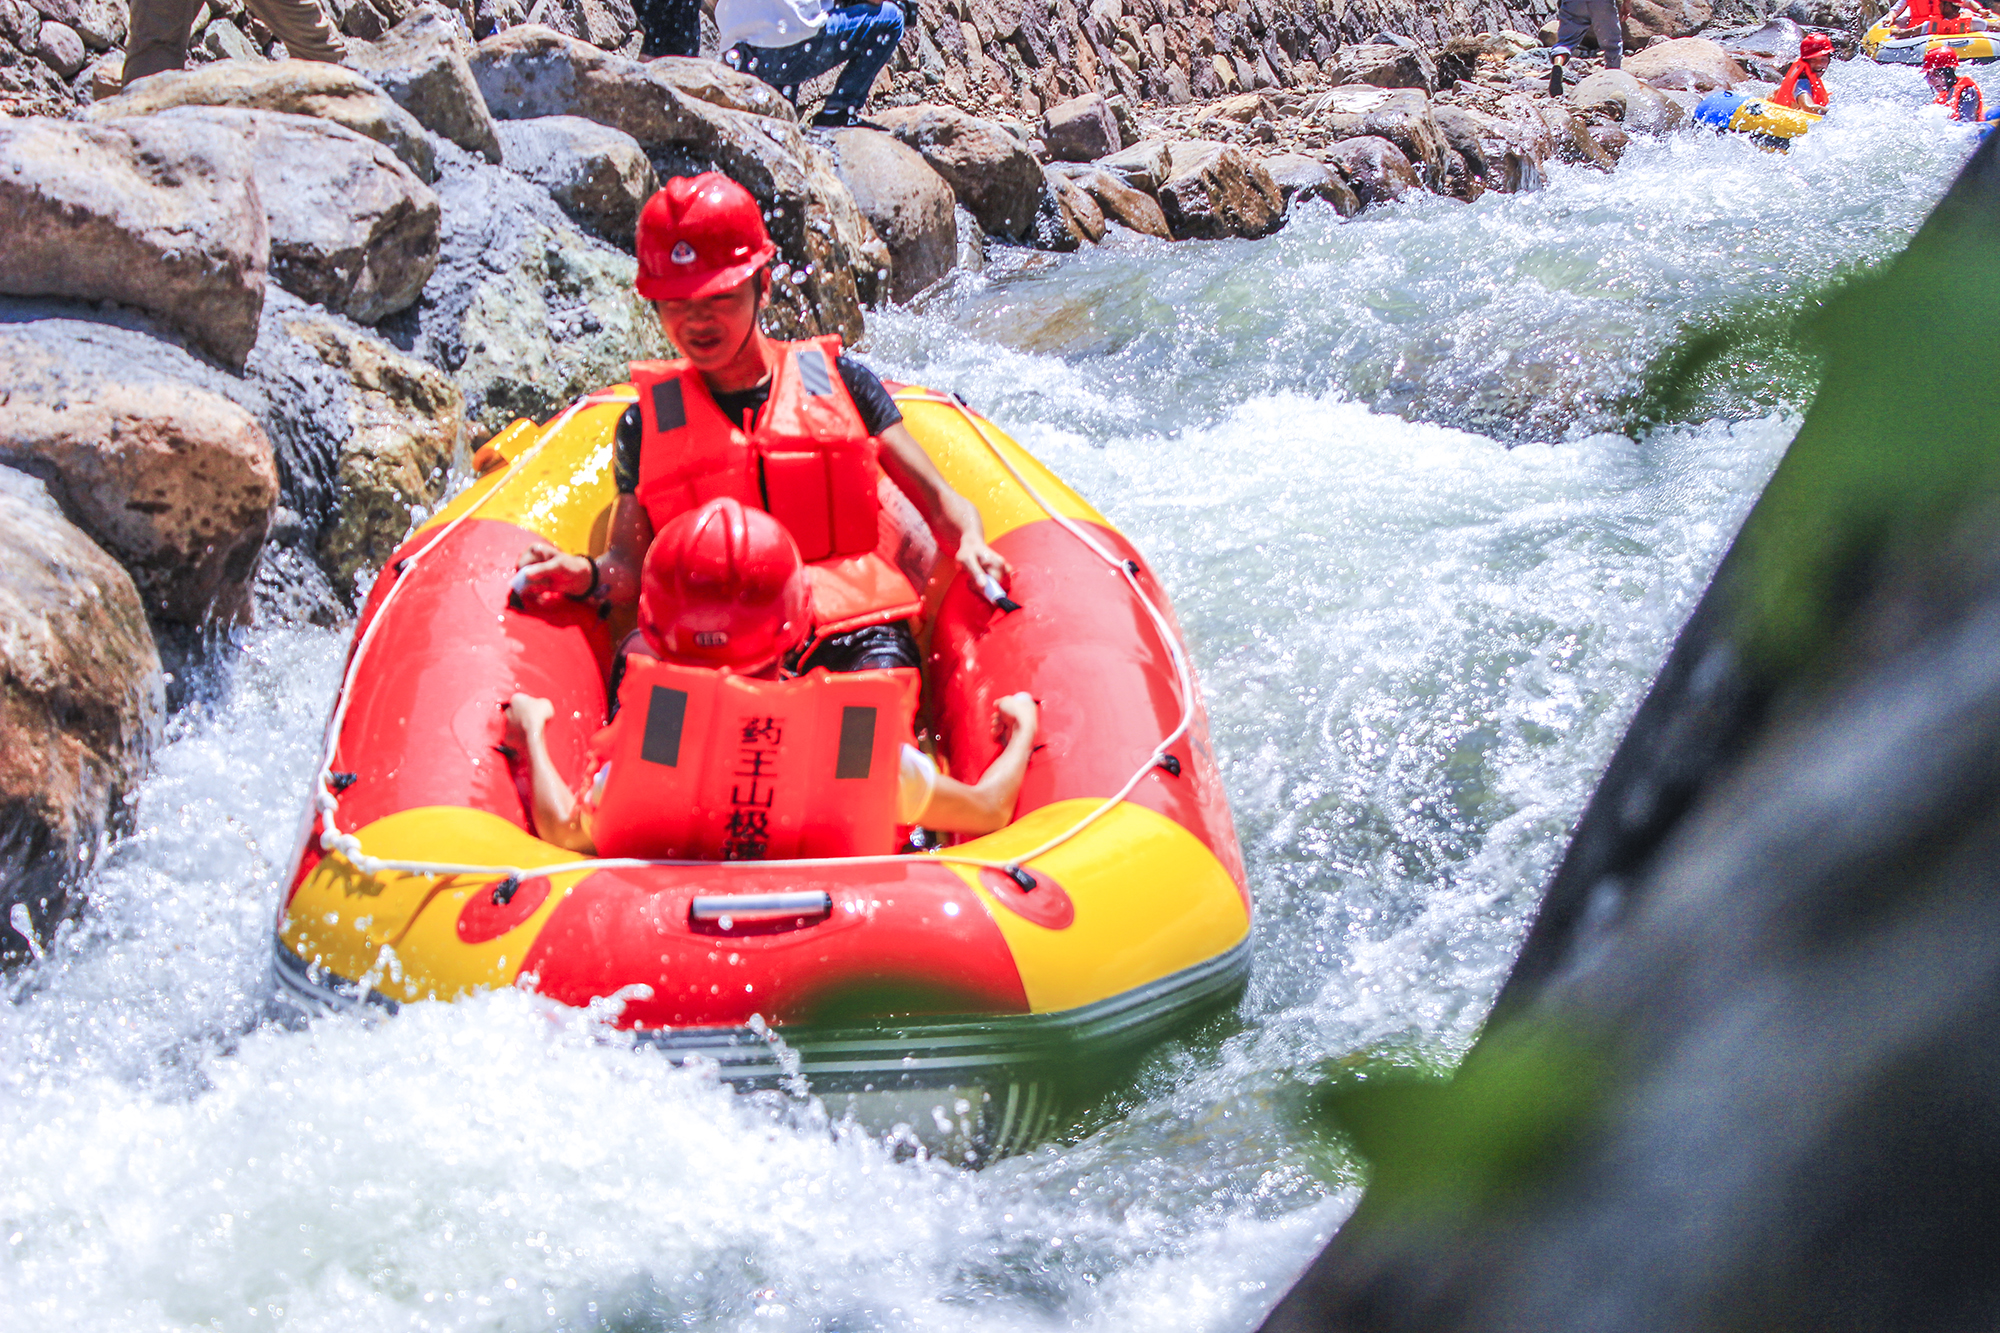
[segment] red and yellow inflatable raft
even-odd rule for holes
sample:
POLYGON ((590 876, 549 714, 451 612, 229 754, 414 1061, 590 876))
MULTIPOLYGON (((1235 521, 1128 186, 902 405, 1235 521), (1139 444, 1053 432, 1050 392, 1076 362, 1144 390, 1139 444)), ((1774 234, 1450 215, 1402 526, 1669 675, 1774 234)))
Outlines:
POLYGON ((517 555, 532 536, 570 550, 602 552, 613 501, 612 436, 630 389, 591 395, 542 428, 520 421, 481 452, 482 477, 412 535, 380 575, 361 614, 310 823, 279 914, 274 968, 281 992, 305 1008, 452 999, 492 987, 523 986, 568 1005, 596 1005, 672 1054, 712 1058, 724 1079, 766 1087, 799 1072, 837 1115, 850 1108, 870 1123, 905 1122, 984 1152, 1005 1151, 1044 1134, 1072 1089, 1110 1071, 1176 1026, 1235 997, 1248 974, 1250 915, 1243 865, 1177 625, 1144 559, 1109 522, 1022 449, 956 400, 919 389, 897 389, 907 423, 949 482, 981 508, 990 542, 1013 563, 1018 611, 996 611, 959 577, 940 577, 929 591, 925 717, 951 772, 978 774, 997 752, 989 727, 996 698, 1026 688, 1041 702, 1043 743, 1030 763, 1013 823, 997 833, 927 853, 796 862, 585 861, 532 835, 524 782, 503 751, 503 700, 519 689, 554 700, 551 752, 568 773, 583 772, 587 742, 604 721, 614 628, 585 607, 531 613, 508 606, 517 555))

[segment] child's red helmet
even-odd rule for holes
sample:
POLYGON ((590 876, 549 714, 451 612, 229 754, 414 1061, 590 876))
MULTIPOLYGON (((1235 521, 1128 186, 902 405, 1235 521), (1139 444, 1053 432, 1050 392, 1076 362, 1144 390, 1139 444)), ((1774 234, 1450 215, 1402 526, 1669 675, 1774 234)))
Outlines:
POLYGON ((769 666, 804 640, 810 629, 809 591, 799 549, 782 524, 767 513, 723 496, 675 517, 657 534, 646 554, 641 575, 638 623, 649 644, 662 658, 690 665, 723 667, 748 675, 769 666))
POLYGON ((1927 50, 1923 62, 1923 68, 1926 73, 1941 69, 1955 69, 1959 63, 1958 51, 1949 47, 1939 47, 1927 50))
POLYGON ((1825 33, 1811 32, 1803 36, 1800 46, 1800 58, 1809 58, 1821 55, 1832 55, 1834 48, 1831 39, 1825 33))
POLYGON ((635 243, 638 265, 635 287, 648 300, 696 300, 736 287, 776 255, 757 202, 745 188, 722 174, 712 172, 690 177, 673 177, 646 202, 637 225, 635 243))

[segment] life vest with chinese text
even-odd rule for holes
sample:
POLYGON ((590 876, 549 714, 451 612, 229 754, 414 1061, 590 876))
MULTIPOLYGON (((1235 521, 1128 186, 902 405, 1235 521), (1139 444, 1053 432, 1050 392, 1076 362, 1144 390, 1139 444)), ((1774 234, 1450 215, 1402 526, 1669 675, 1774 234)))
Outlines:
POLYGON ((705 668, 634 658, 621 684, 619 715, 592 740, 593 769, 609 764, 602 786, 590 803, 591 832, 600 856, 658 859, 759 860, 886 854, 896 849, 900 748, 909 736, 920 689, 919 674, 907 669, 835 674, 819 670, 792 680, 762 680, 705 668))
POLYGON ((896 561, 907 542, 900 526, 886 520, 879 491, 887 482, 879 467, 879 442, 871 437, 837 370, 838 336, 779 344, 769 395, 747 432, 720 411, 699 371, 684 361, 631 363, 643 428, 636 496, 657 532, 675 515, 724 495, 769 512, 787 526, 807 563, 817 629, 822 635, 910 617, 922 607, 914 580, 896 561))

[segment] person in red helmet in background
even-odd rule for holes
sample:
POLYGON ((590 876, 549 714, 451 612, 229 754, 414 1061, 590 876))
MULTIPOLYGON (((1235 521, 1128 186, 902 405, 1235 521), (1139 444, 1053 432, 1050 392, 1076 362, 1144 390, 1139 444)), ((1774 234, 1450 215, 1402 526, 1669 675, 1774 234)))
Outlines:
POLYGON ((1923 67, 1926 80, 1935 92, 1934 104, 1947 106, 1950 118, 1976 125, 1983 119, 1983 98, 1977 83, 1959 73, 1958 52, 1948 48, 1938 48, 1926 52, 1923 67))
POLYGON ((1780 105, 1822 115, 1827 111, 1829 100, 1822 76, 1829 66, 1833 55, 1833 43, 1824 33, 1811 32, 1801 39, 1799 58, 1792 63, 1770 100, 1780 105))
POLYGON ((764 335, 758 320, 773 281, 768 266, 776 254, 755 199, 742 186, 717 173, 673 178, 645 204, 637 229, 638 293, 654 303, 665 331, 684 360, 632 364, 639 400, 619 422, 613 460, 618 493, 606 553, 595 559, 534 542, 522 556, 517 588, 530 603, 566 596, 628 606, 637 598, 640 562, 654 533, 676 514, 712 496, 729 495, 778 516, 799 543, 808 566, 820 634, 807 664, 852 669, 919 665, 908 618, 919 610, 926 560, 913 557, 918 525, 884 536, 883 500, 908 503, 988 598, 998 597, 1011 568, 986 542, 979 510, 948 485, 903 423, 900 410, 874 373, 842 352, 837 336, 784 343, 764 335))
MULTIPOLYGON (((863 789, 844 790, 836 765, 849 762, 847 728, 821 727, 830 743, 814 746, 801 710, 815 708, 843 719, 866 688, 900 677, 905 689, 876 690, 874 698, 914 699, 913 673, 897 670, 834 678, 826 674, 757 689, 748 728, 734 715, 688 702, 708 677, 734 676, 779 683, 783 658, 806 636, 812 620, 804 567, 790 534, 769 515, 724 496, 673 518, 653 542, 642 565, 638 621, 644 645, 633 645, 613 721, 592 742, 591 778, 582 793, 564 778, 549 753, 545 733, 554 708, 548 700, 517 692, 507 704, 507 719, 529 764, 535 830, 542 839, 584 854, 673 856, 695 859, 765 859, 774 841, 772 793, 757 790, 785 775, 793 781, 792 804, 854 801, 863 789), (703 763, 726 765, 727 800, 705 803, 685 795, 699 790, 703 763), (730 740, 750 741, 704 756, 697 747, 719 728, 730 740), (663 693, 670 709, 673 754, 659 754, 663 693), (828 687, 846 692, 828 701, 813 692, 828 687), (815 749, 829 771, 814 769, 815 749)), ((863 848, 880 847, 898 824, 969 834, 989 833, 1009 823, 1038 728, 1038 709, 1030 696, 1019 692, 996 701, 994 727, 1002 748, 976 784, 954 780, 915 746, 902 742, 894 773, 883 772, 880 827, 862 833, 863 848)), ((897 736, 909 734, 908 711, 892 720, 897 736)), ((809 842, 797 850, 812 855, 841 850, 809 842)), ((824 824, 823 812, 807 811, 804 822, 824 824)))
POLYGON ((1934 0, 1920 5, 1913 0, 1906 12, 1903 26, 1896 26, 1895 18, 1891 17, 1892 37, 1900 39, 1921 35, 1940 36, 1964 35, 1971 32, 1987 30, 1991 26, 1992 12, 1968 0, 1962 4, 1957 0, 1934 0))

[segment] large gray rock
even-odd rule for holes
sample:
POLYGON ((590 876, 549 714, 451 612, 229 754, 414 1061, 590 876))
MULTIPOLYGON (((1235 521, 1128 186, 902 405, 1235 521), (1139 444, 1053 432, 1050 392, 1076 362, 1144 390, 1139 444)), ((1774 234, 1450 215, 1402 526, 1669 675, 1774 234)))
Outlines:
POLYGON ((1396 145, 1383 138, 1361 137, 1343 140, 1329 150, 1329 158, 1344 176, 1363 207, 1392 202, 1421 191, 1424 186, 1416 170, 1396 145))
POLYGON ((798 115, 791 104, 770 85, 752 75, 735 70, 717 61, 678 56, 663 56, 644 62, 648 70, 684 95, 728 109, 795 122, 798 115))
MULTIPOLYGON (((161 664, 138 595, 125 571, 65 518, 33 477, 0 466, 0 923, 10 922, 21 907, 38 942, 46 942, 56 923, 81 907, 71 891, 107 836, 129 823, 124 797, 141 775, 148 753, 160 737, 165 702, 161 664)), ((0 928, 0 958, 19 958, 31 946, 13 928, 0 928)))
POLYGON ((0 121, 0 268, 0 293, 120 302, 149 312, 232 366, 241 364, 256 336, 271 241, 248 147, 239 139, 190 124, 142 119, 97 125, 31 120, 0 121))
POLYGON ((1150 195, 1155 195, 1171 173, 1171 156, 1167 142, 1161 138, 1137 142, 1118 152, 1099 159, 1092 164, 1115 175, 1132 187, 1150 195))
POLYGON ((1105 232, 1105 222, 1101 211, 1088 193, 1066 176, 1052 169, 1046 169, 1045 188, 1037 207, 1031 238, 1037 249, 1066 253, 1101 241, 1105 232))
POLYGON ((1042 168, 1022 140, 994 121, 977 118, 950 106, 919 105, 878 111, 873 117, 916 151, 942 176, 988 234, 1018 240, 1028 235, 1044 192, 1042 168))
POLYGON ((96 122, 147 115, 179 106, 217 106, 282 112, 323 118, 386 146, 426 183, 436 178, 433 143, 417 119, 361 74, 333 64, 300 60, 271 61, 222 61, 190 70, 161 72, 140 80, 119 96, 92 104, 83 117, 96 122))
POLYGON ((1606 108, 1629 132, 1653 135, 1665 134, 1681 122, 1682 114, 1679 106, 1626 71, 1621 69, 1599 71, 1580 81, 1570 92, 1571 100, 1581 109, 1606 108))
POLYGON ((295 294, 367 325, 414 302, 437 263, 440 209, 434 192, 382 145, 322 118, 216 107, 182 107, 160 113, 157 122, 198 125, 241 136, 251 149, 258 190, 270 225, 270 277, 295 294))
POLYGON ((1700 91, 1732 88, 1747 79, 1747 73, 1719 44, 1705 39, 1690 37, 1667 41, 1626 57, 1622 67, 1625 73, 1644 81, 1679 75, 1687 75, 1693 89, 1700 91))
POLYGON ((852 343, 862 334, 861 304, 876 300, 890 266, 889 254, 836 176, 829 149, 810 143, 794 123, 739 111, 684 94, 653 66, 609 54, 545 28, 529 25, 501 33, 479 44, 473 70, 488 103, 503 119, 573 114, 619 129, 643 145, 662 176, 717 170, 744 185, 761 203, 784 269, 771 306, 772 328, 788 336, 837 332, 852 343))
POLYGON ((1537 108, 1540 117, 1553 135, 1555 156, 1566 163, 1594 166, 1600 170, 1611 171, 1616 162, 1590 132, 1586 124, 1562 105, 1554 103, 1541 103, 1537 108))
POLYGON ((1170 175, 1160 188, 1158 199, 1174 239, 1216 239, 1233 236, 1251 238, 1270 234, 1282 227, 1285 203, 1275 183, 1259 163, 1231 145, 1200 140, 1172 144, 1170 175))
POLYGON ((1438 86, 1437 67, 1430 54, 1417 47, 1382 42, 1346 46, 1323 68, 1327 82, 1336 85, 1365 84, 1386 88, 1413 88, 1433 93, 1438 86))
POLYGON ((575 115, 501 121, 498 128, 505 166, 543 188, 571 217, 596 234, 626 249, 632 249, 639 212, 658 187, 657 175, 643 148, 629 134, 575 115))
POLYGON ((1114 222, 1132 231, 1166 240, 1174 239, 1163 210, 1155 197, 1128 184, 1118 175, 1092 164, 1057 170, 1091 196, 1107 221, 1114 222))
POLYGON ((1715 17, 1711 0, 1631 0, 1630 15, 1626 22, 1628 49, 1643 48, 1653 37, 1688 38, 1702 30, 1715 17))
POLYGON ((456 21, 437 9, 424 9, 405 19, 376 43, 350 42, 344 63, 369 77, 425 128, 497 164, 502 157, 492 117, 472 75, 468 59, 473 48, 456 21))
POLYGON ((92 51, 101 51, 124 45, 127 34, 127 6, 119 0, 29 0, 29 6, 46 20, 60 23, 76 32, 92 51))
POLYGON ((1554 154, 1554 135, 1529 103, 1523 108, 1513 108, 1525 118, 1515 119, 1455 106, 1437 106, 1434 117, 1451 150, 1458 154, 1485 189, 1509 193, 1540 187, 1545 162, 1554 154))
POLYGON ((1068 100, 1051 107, 1043 114, 1042 137, 1051 158, 1057 161, 1090 162, 1119 151, 1122 145, 1119 128, 1108 101, 1102 93, 1092 92, 1068 100))
POLYGON ((906 303, 948 275, 956 265, 959 245, 955 197, 949 185, 913 150, 888 134, 858 128, 834 131, 830 136, 839 176, 893 257, 888 299, 906 303))
POLYGON ((1359 197, 1337 170, 1325 163, 1302 154, 1284 153, 1264 158, 1264 164, 1288 207, 1294 203, 1318 199, 1330 203, 1341 217, 1352 216, 1362 208, 1359 197))
POLYGON ((1420 91, 1365 88, 1337 88, 1323 95, 1313 103, 1308 116, 1336 140, 1360 137, 1378 137, 1392 142, 1428 183, 1434 184, 1441 178, 1445 163, 1446 142, 1436 123, 1430 99, 1420 91))
POLYGON ((92 354, 65 339, 36 336, 32 326, 0 325, 0 377, 8 386, 8 410, 0 416, 0 461, 43 478, 66 514, 127 569, 151 618, 163 624, 229 623, 247 618, 252 580, 279 489, 271 444, 254 416, 235 402, 198 384, 162 376, 145 364, 92 354))
POLYGON ((544 420, 579 395, 626 379, 628 361, 673 355, 653 310, 632 288, 637 266, 630 256, 579 230, 544 193, 520 177, 453 149, 443 152, 438 192, 444 211, 442 260, 418 304, 382 325, 393 342, 447 372, 464 396, 469 443, 477 445, 519 416, 544 420))

